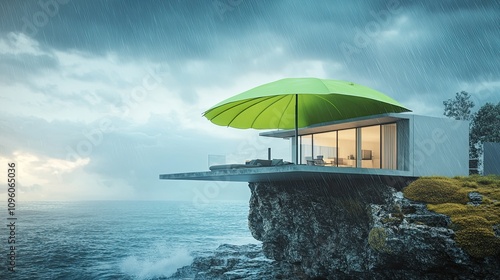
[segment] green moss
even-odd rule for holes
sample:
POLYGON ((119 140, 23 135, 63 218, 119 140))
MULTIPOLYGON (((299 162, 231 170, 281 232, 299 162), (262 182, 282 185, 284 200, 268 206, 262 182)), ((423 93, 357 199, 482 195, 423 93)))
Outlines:
POLYGON ((494 179, 490 177, 483 177, 478 179, 477 178, 477 183, 481 184, 482 185, 490 185, 495 184, 494 179))
POLYGON ((465 188, 469 184, 472 186, 476 186, 476 183, 479 187, 483 186, 487 186, 495 188, 496 186, 497 191, 499 190, 500 186, 500 176, 496 175, 489 175, 485 176, 477 175, 466 176, 458 176, 454 178, 453 179, 461 183, 466 184, 465 188))
POLYGON ((467 193, 460 188, 453 179, 441 177, 431 178, 433 177, 422 177, 412 183, 404 189, 404 195, 408 198, 417 201, 421 201, 434 204, 450 202, 459 203, 466 203, 468 200, 467 193))
POLYGON ((467 214, 470 210, 471 209, 468 209, 467 205, 454 203, 443 203, 441 204, 427 204, 427 208, 432 211, 436 212, 450 216, 461 215, 467 214))
POLYGON ((458 227, 460 229, 465 229, 469 227, 474 228, 485 228, 487 229, 490 225, 490 223, 485 218, 478 216, 463 216, 453 219, 452 222, 455 223, 458 227))
POLYGON ((467 177, 456 177, 452 178, 438 177, 424 177, 415 181, 403 190, 404 195, 410 199, 427 203, 427 208, 432 211, 450 216, 452 223, 451 228, 456 231, 455 241, 472 256, 478 258, 500 254, 500 238, 495 236, 493 229, 494 225, 500 224, 500 176, 481 176, 475 175, 467 177), (469 201, 467 194, 471 192, 479 192, 482 196, 482 203, 477 206, 467 204, 469 201))
POLYGON ((477 182, 465 181, 464 183, 463 181, 462 187, 467 188, 471 188, 475 189, 479 188, 479 186, 477 182))
POLYGON ((478 258, 483 258, 487 256, 492 256, 500 253, 500 238, 496 237, 491 229, 483 227, 476 228, 468 227, 465 229, 457 231, 455 239, 460 246, 468 252, 472 256, 478 258))
POLYGON ((382 252, 389 252, 388 247, 387 249, 386 243, 387 233, 386 233, 384 228, 379 227, 375 227, 369 232, 368 241, 368 242, 371 248, 377 251, 382 252))

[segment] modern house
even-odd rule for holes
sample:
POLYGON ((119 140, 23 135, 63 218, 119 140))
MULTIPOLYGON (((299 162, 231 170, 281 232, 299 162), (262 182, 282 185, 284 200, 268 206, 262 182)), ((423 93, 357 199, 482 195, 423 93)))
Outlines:
POLYGON ((468 122, 442 118, 429 117, 403 113, 384 114, 330 122, 298 129, 299 138, 296 142, 294 130, 282 130, 262 132, 259 136, 290 139, 292 152, 299 144, 299 159, 291 158, 300 164, 275 164, 268 160, 269 164, 259 165, 237 164, 221 166, 210 171, 160 175, 160 179, 189 180, 238 181, 250 182, 303 179, 325 176, 355 175, 413 177, 437 175, 448 176, 468 175, 469 169, 468 146, 468 122))

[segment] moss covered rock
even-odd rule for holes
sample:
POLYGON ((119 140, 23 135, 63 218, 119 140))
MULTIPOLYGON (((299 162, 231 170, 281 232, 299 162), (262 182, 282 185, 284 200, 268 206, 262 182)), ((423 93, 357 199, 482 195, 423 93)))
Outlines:
POLYGON ((500 222, 500 177, 496 176, 471 176, 469 177, 457 177, 453 178, 437 177, 424 177, 417 180, 404 189, 404 195, 409 199, 426 203, 429 210, 442 214, 448 215, 452 221, 450 227, 456 231, 455 241, 471 256, 477 258, 483 258, 500 254, 500 236, 496 235, 494 229, 500 222), (472 203, 470 199, 472 193, 476 195, 481 195, 481 204, 476 202, 472 203))
POLYGON ((386 242, 387 235, 384 228, 379 227, 375 227, 369 232, 368 241, 368 242, 372 249, 376 250, 380 252, 385 252, 387 251, 386 242))

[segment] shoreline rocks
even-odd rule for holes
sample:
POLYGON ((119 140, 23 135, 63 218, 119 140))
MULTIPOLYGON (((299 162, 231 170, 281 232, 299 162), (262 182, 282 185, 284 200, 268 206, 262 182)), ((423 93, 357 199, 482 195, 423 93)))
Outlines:
POLYGON ((226 244, 222 244, 213 252, 204 254, 195 258, 192 264, 178 269, 176 273, 166 279, 193 279, 197 280, 214 279, 224 279, 228 280, 237 279, 253 280, 272 279, 292 279, 297 277, 292 266, 271 260, 265 257, 263 253, 261 244, 234 245, 226 244))

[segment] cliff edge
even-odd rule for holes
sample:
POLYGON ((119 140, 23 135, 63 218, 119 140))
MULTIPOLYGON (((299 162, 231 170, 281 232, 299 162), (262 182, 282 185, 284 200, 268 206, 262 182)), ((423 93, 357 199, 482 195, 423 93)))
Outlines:
MULTIPOLYGON (((500 235, 498 217, 499 203, 493 191, 484 199, 474 183, 462 183, 460 200, 448 202, 441 196, 439 203, 426 201, 433 195, 444 196, 446 192, 432 192, 438 187, 431 179, 414 182, 407 188, 408 182, 394 184, 395 179, 368 178, 288 182, 249 183, 251 192, 249 216, 249 227, 254 238, 262 242, 262 250, 266 257, 279 263, 287 264, 299 278, 333 279, 500 279, 500 235), (487 211, 489 215, 471 219, 455 212, 464 213, 463 209, 477 213, 487 211), (416 200, 410 200, 403 195, 403 189, 409 189, 408 195, 416 200), (489 203, 485 209, 478 209, 484 201, 489 203), (421 196, 427 189, 431 195, 421 196), (471 229, 483 226, 479 231, 471 229), (454 202, 464 206, 453 206, 454 202), (469 240, 476 240, 471 245, 469 240)), ((496 186, 496 181, 491 181, 491 187, 500 189, 500 185, 496 186)), ((459 189, 448 188, 449 196, 459 189)))

